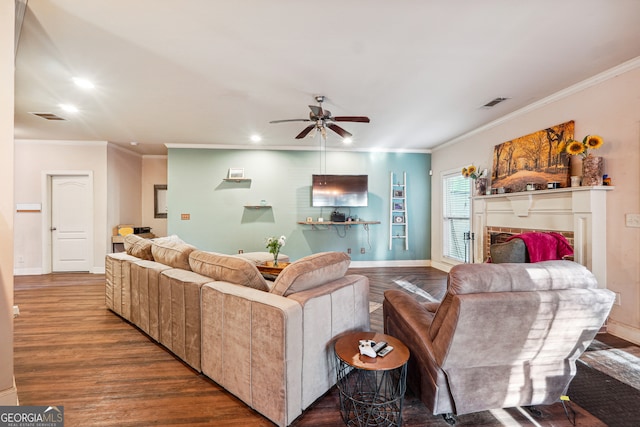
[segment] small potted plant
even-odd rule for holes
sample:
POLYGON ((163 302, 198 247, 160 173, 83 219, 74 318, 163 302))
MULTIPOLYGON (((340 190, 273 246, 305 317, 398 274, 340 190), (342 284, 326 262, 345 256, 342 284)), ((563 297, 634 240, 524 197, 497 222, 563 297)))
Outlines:
POLYGON ((269 251, 269 253, 273 254, 274 259, 273 260, 273 266, 276 267, 278 266, 278 257, 281 247, 285 246, 286 237, 283 235, 278 238, 274 237, 268 237, 266 240, 266 247, 269 251))

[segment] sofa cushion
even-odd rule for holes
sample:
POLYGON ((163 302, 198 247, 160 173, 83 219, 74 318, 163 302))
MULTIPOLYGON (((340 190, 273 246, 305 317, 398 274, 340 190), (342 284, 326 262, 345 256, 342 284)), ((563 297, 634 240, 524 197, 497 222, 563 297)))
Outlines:
POLYGON ((153 259, 157 262, 175 268, 179 268, 187 271, 191 270, 189 262, 189 255, 196 249, 194 246, 184 243, 177 243, 173 242, 161 243, 153 242, 152 249, 153 259))
POLYGON ((197 250, 191 253, 189 259, 191 270, 199 274, 210 277, 215 280, 223 281, 249 287, 268 292, 269 286, 256 267, 251 261, 239 257, 197 250))
POLYGON ((350 264, 350 258, 346 253, 340 252, 324 252, 311 255, 300 259, 287 266, 279 275, 275 281, 271 292, 278 295, 287 296, 294 293, 314 288, 330 281, 338 279, 344 276, 350 264))
POLYGON ((151 240, 143 238, 134 234, 130 234, 124 237, 124 242, 125 250, 129 255, 145 260, 154 260, 152 252, 152 244, 151 240))

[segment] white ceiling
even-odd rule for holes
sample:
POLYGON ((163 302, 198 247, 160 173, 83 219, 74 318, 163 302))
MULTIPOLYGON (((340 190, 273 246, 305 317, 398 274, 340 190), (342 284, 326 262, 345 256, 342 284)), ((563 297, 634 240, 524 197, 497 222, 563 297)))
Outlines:
MULTIPOLYGON (((321 2, 294 0, 28 0, 16 58, 15 138, 21 139, 108 140, 143 154, 165 154, 165 144, 208 144, 248 147, 250 134, 259 133, 263 138, 258 147, 317 147, 318 138, 293 139, 308 123, 268 123, 277 119, 306 118, 315 95, 326 95, 325 107, 335 115, 368 115, 372 123, 339 123, 354 135, 353 149, 393 149, 422 150, 437 146, 621 63, 640 56, 640 0, 398 0, 325 0, 321 2), (77 76, 91 79, 97 86, 91 91, 78 90, 70 79, 77 76), (68 119, 64 121, 47 121, 29 112, 51 112, 68 119), (59 103, 73 103, 81 110, 73 115, 60 110, 59 103), (481 107, 498 96, 510 99, 490 109, 481 107)), ((328 146, 342 145, 339 137, 329 131, 328 146)))

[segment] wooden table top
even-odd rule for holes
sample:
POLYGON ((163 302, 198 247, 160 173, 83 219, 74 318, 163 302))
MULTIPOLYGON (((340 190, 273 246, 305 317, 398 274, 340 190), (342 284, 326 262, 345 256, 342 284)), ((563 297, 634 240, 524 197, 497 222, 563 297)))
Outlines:
POLYGON ((371 370, 389 370, 399 368, 407 362, 410 354, 409 349, 399 340, 391 336, 374 332, 354 332, 343 336, 336 341, 335 346, 335 353, 342 361, 358 369, 371 370), (388 345, 394 346, 394 350, 383 357, 372 358, 368 356, 361 355, 359 351, 359 340, 365 339, 372 340, 376 342, 382 341, 386 341, 388 345))
POLYGON ((262 273, 275 276, 279 275, 283 269, 290 265, 290 262, 278 262, 278 266, 273 266, 273 261, 269 261, 262 264, 257 265, 258 270, 262 273))

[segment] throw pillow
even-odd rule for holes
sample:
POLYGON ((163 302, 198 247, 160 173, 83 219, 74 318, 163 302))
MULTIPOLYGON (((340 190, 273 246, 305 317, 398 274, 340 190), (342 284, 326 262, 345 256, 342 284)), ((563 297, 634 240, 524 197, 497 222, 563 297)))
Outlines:
POLYGON ((128 234, 130 235, 125 236, 124 241, 125 249, 128 254, 144 260, 149 260, 153 261, 154 259, 152 252, 152 242, 149 240, 133 234, 128 234))
POLYGON ((170 242, 162 244, 154 242, 152 245, 152 253, 155 261, 174 268, 179 268, 187 271, 191 270, 189 263, 189 255, 196 249, 194 246, 184 243, 174 243, 170 242))
POLYGON ((279 275, 275 281, 271 292, 278 295, 287 296, 294 293, 314 288, 318 286, 340 278, 344 276, 350 264, 350 257, 346 254, 342 252, 325 252, 308 256, 300 259, 287 266, 279 275))
POLYGON ((269 291, 269 286, 256 267, 251 261, 238 257, 215 253, 196 250, 190 254, 189 260, 192 271, 202 275, 210 277, 215 280, 224 281, 231 283, 249 287, 264 291, 269 291))

